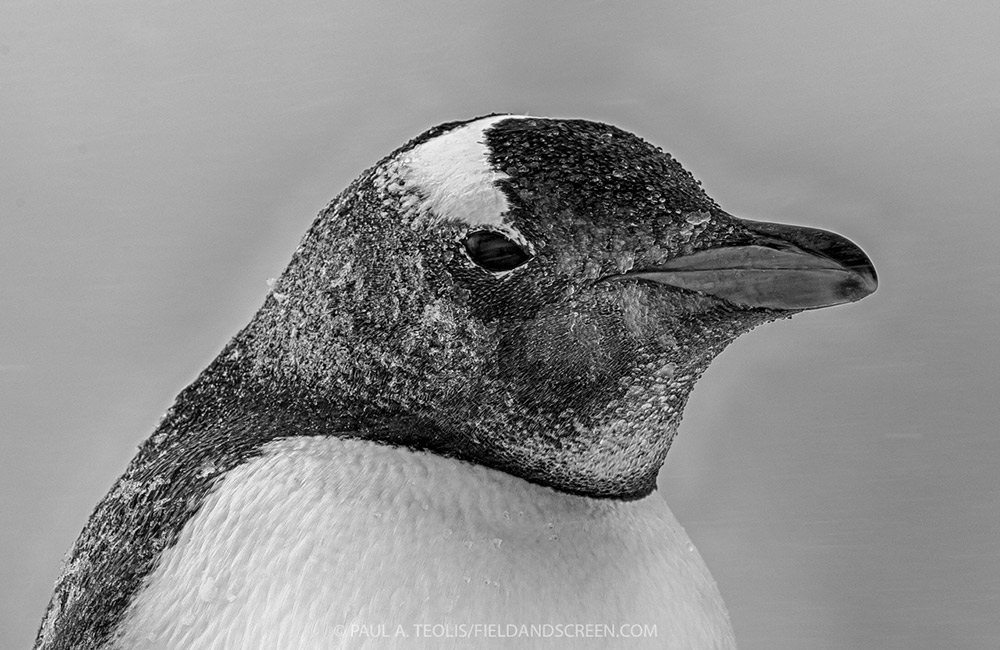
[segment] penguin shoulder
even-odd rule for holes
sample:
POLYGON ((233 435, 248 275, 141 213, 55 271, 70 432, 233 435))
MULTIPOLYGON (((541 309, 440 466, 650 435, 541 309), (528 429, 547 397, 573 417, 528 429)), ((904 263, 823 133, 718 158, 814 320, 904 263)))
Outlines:
POLYGON ((347 437, 286 438, 269 443, 261 456, 230 471, 211 494, 146 581, 120 628, 119 648, 306 648, 357 647, 358 638, 338 637, 345 629, 390 635, 378 647, 448 647, 448 642, 491 642, 489 636, 514 623, 525 647, 549 641, 522 626, 551 624, 593 626, 577 630, 619 630, 624 625, 646 625, 644 639, 657 647, 729 647, 733 640, 724 606, 709 571, 658 493, 633 501, 591 498, 562 493, 492 469, 423 452, 347 437), (420 646, 418 637, 436 630, 465 631, 466 638, 427 637, 420 646))

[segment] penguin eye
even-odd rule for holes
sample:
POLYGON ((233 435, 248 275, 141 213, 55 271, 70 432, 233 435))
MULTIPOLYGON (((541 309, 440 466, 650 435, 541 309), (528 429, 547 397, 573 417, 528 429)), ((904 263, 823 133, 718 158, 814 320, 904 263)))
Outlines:
POLYGON ((518 245, 506 237, 499 233, 491 231, 478 231, 469 234, 464 241, 465 248, 469 256, 476 264, 485 269, 493 272, 508 271, 522 265, 530 259, 530 255, 518 245))

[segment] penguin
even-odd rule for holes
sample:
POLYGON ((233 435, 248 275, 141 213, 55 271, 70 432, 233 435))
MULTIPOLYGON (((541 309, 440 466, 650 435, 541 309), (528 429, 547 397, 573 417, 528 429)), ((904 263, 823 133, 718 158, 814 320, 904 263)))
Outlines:
POLYGON ((740 219, 723 211, 673 157, 628 131, 594 121, 493 114, 431 127, 364 172, 319 214, 255 316, 180 395, 93 514, 68 554, 35 642, 36 650, 135 650, 540 647, 735 648, 724 601, 700 555, 656 489, 656 476, 675 437, 689 393, 710 362, 739 335, 757 326, 807 310, 858 301, 877 289, 874 264, 854 242, 824 230, 740 219))

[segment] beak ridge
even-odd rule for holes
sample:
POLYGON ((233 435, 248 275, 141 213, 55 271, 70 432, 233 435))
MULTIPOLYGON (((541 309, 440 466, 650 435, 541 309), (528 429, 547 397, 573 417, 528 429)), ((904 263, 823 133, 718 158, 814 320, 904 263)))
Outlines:
POLYGON ((607 279, 641 279, 716 296, 740 306, 793 311, 820 308, 857 301, 874 292, 878 284, 876 271, 870 259, 856 244, 838 234, 814 228, 741 220, 754 238, 750 243, 706 249, 668 261, 651 269, 640 269, 607 279))

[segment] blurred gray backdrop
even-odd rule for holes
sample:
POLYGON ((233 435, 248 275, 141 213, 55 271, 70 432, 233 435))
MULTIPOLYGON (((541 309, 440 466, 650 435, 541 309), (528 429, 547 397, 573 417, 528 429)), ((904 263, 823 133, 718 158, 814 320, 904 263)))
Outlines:
POLYGON ((858 304, 798 316, 745 335, 716 361, 695 392, 661 478, 661 489, 721 584, 743 650, 947 649, 1000 648, 999 256, 1000 148, 1000 6, 996 2, 553 2, 521 1, 345 2, 108 0, 87 2, 5 0, 0 8, 0 589, 0 648, 29 648, 64 554, 91 511, 176 395, 253 314, 318 210, 364 168, 432 124, 497 111, 603 120, 634 131, 677 156, 734 215, 830 228, 859 242, 874 259, 882 284, 876 295, 858 304))

